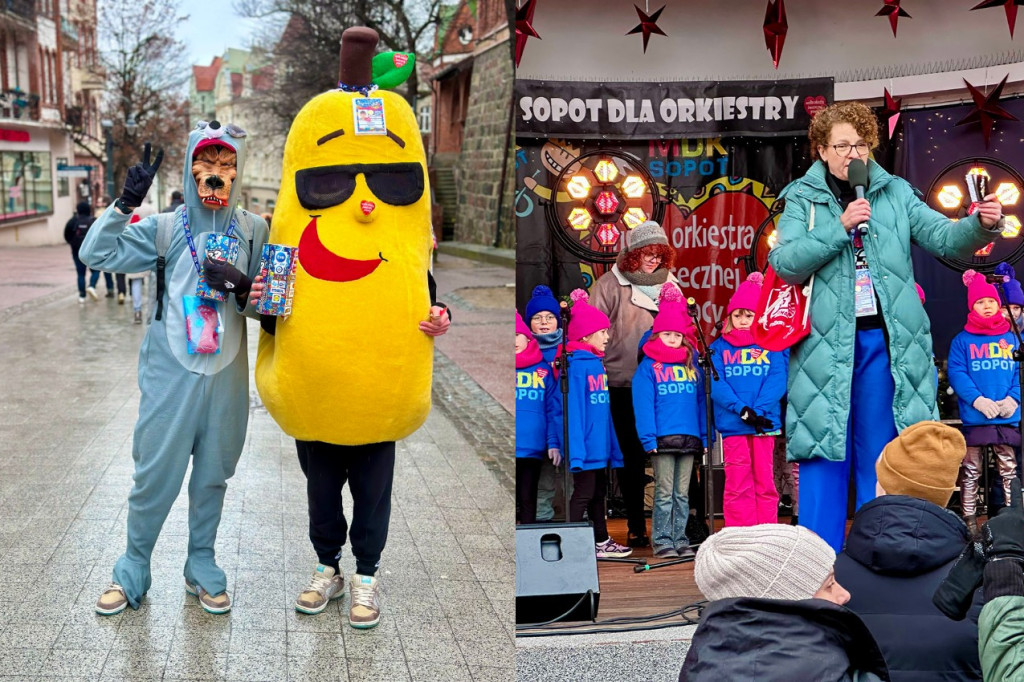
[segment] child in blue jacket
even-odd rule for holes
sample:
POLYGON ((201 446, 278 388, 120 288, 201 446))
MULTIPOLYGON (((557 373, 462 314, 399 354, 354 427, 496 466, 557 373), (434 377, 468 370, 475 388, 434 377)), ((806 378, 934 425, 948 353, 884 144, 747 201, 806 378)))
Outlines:
POLYGON ((535 523, 537 519, 537 492, 542 463, 549 461, 556 467, 561 462, 560 445, 561 423, 561 397, 550 365, 544 361, 537 342, 517 311, 516 316, 516 491, 520 523, 535 523))
POLYGON ((681 293, 673 283, 665 283, 662 288, 659 300, 659 312, 653 323, 652 336, 642 347, 642 358, 632 380, 632 396, 637 433, 645 451, 652 455, 655 483, 655 491, 652 518, 652 541, 655 558, 692 557, 694 553, 685 532, 689 511, 688 493, 694 458, 702 455, 706 439, 706 405, 701 371, 694 363, 695 326, 687 316, 681 293))
POLYGON ((956 393, 967 446, 960 483, 963 515, 973 535, 979 532, 976 519, 977 492, 982 463, 981 449, 990 445, 995 452, 1005 499, 1009 499, 1011 482, 1017 473, 1013 447, 1021 445, 1018 431, 1020 392, 1017 367, 1013 359, 1013 352, 1016 341, 1008 322, 1000 312, 1000 298, 995 286, 973 270, 967 270, 963 276, 968 295, 969 312, 964 331, 958 334, 951 343, 948 361, 949 382, 956 393))
POLYGON ((786 394, 788 369, 788 351, 770 352, 754 344, 751 328, 763 278, 760 272, 752 272, 740 286, 728 302, 726 323, 721 337, 711 344, 713 361, 721 380, 712 383, 712 400, 715 410, 715 423, 723 438, 723 456, 725 476, 723 511, 726 526, 747 526, 778 522, 778 493, 774 482, 773 455, 776 437, 781 429, 781 399, 786 394))
POLYGON ((569 342, 566 349, 570 352, 568 403, 568 457, 574 488, 569 504, 569 517, 572 522, 582 521, 585 511, 593 525, 597 557, 626 557, 632 552, 630 548, 617 543, 608 535, 605 506, 607 483, 607 467, 622 468, 623 459, 612 423, 607 378, 602 360, 608 342, 610 322, 605 314, 588 303, 589 295, 582 289, 576 289, 570 296, 573 302, 567 332, 569 342))

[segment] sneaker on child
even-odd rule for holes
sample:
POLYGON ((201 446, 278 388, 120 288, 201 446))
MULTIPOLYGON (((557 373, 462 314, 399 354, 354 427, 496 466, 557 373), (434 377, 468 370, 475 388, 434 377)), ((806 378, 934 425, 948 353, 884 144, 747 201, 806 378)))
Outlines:
POLYGON ((379 622, 380 617, 379 594, 379 587, 378 580, 372 576, 353 574, 350 587, 351 601, 349 612, 349 620, 351 627, 359 629, 367 629, 376 626, 379 622))
POLYGON ((617 544, 610 536, 606 541, 595 545, 597 558, 614 558, 627 557, 632 553, 632 549, 623 545, 617 544))
POLYGON ((655 549, 653 556, 660 559, 663 558, 674 558, 679 557, 674 547, 660 547, 655 549))
POLYGON ((319 614, 325 609, 330 601, 344 596, 345 590, 345 582, 343 577, 338 575, 333 567, 318 563, 308 584, 300 594, 295 603, 295 609, 300 612, 311 615, 319 614))

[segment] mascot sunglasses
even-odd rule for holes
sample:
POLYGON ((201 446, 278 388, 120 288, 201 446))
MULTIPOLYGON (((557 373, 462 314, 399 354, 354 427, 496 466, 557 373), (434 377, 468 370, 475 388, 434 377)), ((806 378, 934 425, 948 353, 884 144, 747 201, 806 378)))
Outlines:
POLYGON ((357 175, 362 174, 369 189, 377 198, 389 205, 402 206, 414 204, 424 193, 424 179, 422 166, 415 162, 401 163, 359 164, 324 166, 297 171, 295 177, 296 191, 301 205, 307 209, 323 209, 341 204, 351 197, 355 189, 357 175))

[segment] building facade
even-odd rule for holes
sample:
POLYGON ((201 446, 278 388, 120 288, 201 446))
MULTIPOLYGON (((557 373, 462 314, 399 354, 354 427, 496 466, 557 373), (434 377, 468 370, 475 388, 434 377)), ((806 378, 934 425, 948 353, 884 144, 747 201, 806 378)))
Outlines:
POLYGON ((62 243, 64 225, 79 200, 94 198, 102 178, 97 160, 76 150, 69 128, 89 126, 98 140, 95 93, 102 84, 96 58, 96 8, 94 0, 12 0, 0 6, 0 245, 38 245, 62 243))

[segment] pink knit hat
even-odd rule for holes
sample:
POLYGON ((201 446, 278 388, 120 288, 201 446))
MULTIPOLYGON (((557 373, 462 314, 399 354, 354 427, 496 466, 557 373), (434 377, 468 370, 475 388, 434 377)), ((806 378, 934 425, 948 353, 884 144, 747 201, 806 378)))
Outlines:
POLYGON ((983 298, 994 298, 997 302, 1001 304, 1001 300, 995 285, 987 281, 985 276, 972 269, 968 269, 963 273, 962 280, 967 287, 968 309, 973 309, 976 302, 983 298))
POLYGON ((589 304, 589 294, 583 289, 576 289, 569 294, 573 304, 570 311, 570 319, 568 327, 568 337, 570 341, 579 341, 593 333, 610 327, 610 321, 606 314, 589 304))
POLYGON ((692 321, 688 316, 682 294, 674 284, 667 282, 661 288, 659 299, 659 311, 654 320, 652 332, 656 334, 665 331, 676 331, 688 337, 695 335, 695 331, 692 321))
POLYGON ((737 290, 729 300, 726 313, 729 314, 738 309, 755 311, 757 307, 763 281, 763 276, 760 272, 756 271, 749 274, 744 282, 740 284, 737 290))
POLYGON ((525 323, 517 309, 516 314, 516 323, 515 330, 516 334, 523 334, 532 339, 532 333, 529 327, 525 323))

